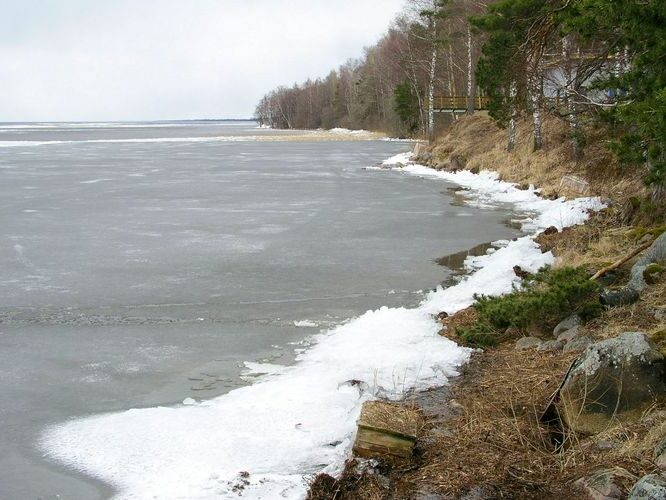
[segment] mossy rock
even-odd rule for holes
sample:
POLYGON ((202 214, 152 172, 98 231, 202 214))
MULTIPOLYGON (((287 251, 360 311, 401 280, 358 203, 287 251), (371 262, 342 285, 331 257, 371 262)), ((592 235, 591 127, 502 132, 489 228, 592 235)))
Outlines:
POLYGON ((646 409, 666 399, 666 361, 659 349, 645 334, 638 332, 625 332, 618 337, 605 340, 591 345, 572 365, 561 386, 558 406, 563 420, 569 429, 584 434, 597 434, 619 423, 631 423, 641 419, 646 409))
POLYGON ((656 345, 659 351, 666 359, 666 330, 659 330, 659 331, 652 333, 649 337, 652 342, 656 345))
POLYGON ((645 227, 641 226, 637 226, 627 232, 628 238, 632 240, 637 241, 646 235, 651 235, 655 239, 665 232, 666 232, 666 226, 645 227))
POLYGON ((652 285, 657 283, 661 281, 664 271, 666 271, 666 267, 656 263, 652 263, 646 267, 646 268, 643 272, 643 277, 646 283, 652 285))

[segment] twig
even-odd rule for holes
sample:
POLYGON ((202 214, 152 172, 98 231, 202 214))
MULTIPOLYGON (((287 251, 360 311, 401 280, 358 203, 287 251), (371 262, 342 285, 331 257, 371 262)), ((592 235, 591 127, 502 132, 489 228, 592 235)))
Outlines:
POLYGON ((635 256, 648 248, 652 245, 653 241, 650 241, 646 243, 635 249, 626 256, 611 265, 600 270, 591 277, 590 280, 596 280, 607 273, 613 270, 618 268, 635 256))

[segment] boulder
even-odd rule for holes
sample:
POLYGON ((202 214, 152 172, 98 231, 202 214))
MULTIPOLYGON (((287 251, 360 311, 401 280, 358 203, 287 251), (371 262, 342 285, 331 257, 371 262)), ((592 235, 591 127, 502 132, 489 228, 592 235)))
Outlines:
POLYGON ((588 434, 595 434, 606 429, 616 422, 633 422, 639 419, 646 408, 666 397, 666 363, 662 354, 643 332, 627 332, 617 337, 592 344, 574 362, 564 378, 558 396, 559 412, 565 424, 573 431, 588 434))
POLYGON ((553 335, 556 337, 562 333, 566 331, 579 326, 582 325, 582 321, 579 315, 574 314, 562 320, 553 330, 553 335))
POLYGON ((542 352, 555 351, 561 351, 565 345, 564 341, 558 340, 549 340, 551 341, 546 341, 541 344, 537 346, 537 350, 542 352))
POLYGON ((459 154, 455 154, 450 157, 450 170, 454 171, 463 170, 465 167, 467 162, 464 156, 463 156, 459 154))
POLYGON ((602 305, 609 307, 614 307, 630 305, 636 302, 640 297, 640 293, 636 289, 627 286, 616 290, 603 290, 600 295, 600 301, 602 305))
POLYGON ((600 297, 601 304, 611 307, 630 304, 637 301, 642 291, 651 283, 659 280, 664 269, 662 265, 666 262, 666 231, 660 236, 659 236, 631 268, 631 274, 628 284, 624 287, 618 290, 605 290, 600 297))
POLYGON ((662 500, 666 499, 666 479, 663 474, 650 474, 643 477, 633 486, 628 495, 628 500, 662 500))
POLYGON ((425 165, 429 165, 432 159, 432 154, 428 152, 425 152, 413 157, 413 161, 419 164, 425 165))
POLYGON ((655 463, 658 467, 662 469, 666 469, 666 438, 665 438, 655 446, 653 453, 653 458, 655 463))
POLYGON ((645 279, 644 274, 654 268, 653 264, 665 263, 666 259, 666 232, 657 238, 641 258, 632 266, 630 282, 628 286, 640 292, 648 285, 645 279))
POLYGON ((566 343, 563 349, 564 352, 578 351, 582 351, 595 342, 591 337, 587 336, 577 336, 566 343))
POLYGON ((540 346, 543 342, 542 340, 536 337, 523 337, 516 341, 515 346, 515 350, 525 350, 533 348, 540 346))
POLYGON ((417 142, 414 147, 412 154, 413 157, 418 157, 422 154, 428 152, 428 147, 426 143, 422 142, 417 142))
POLYGON ((567 343, 571 341, 580 335, 581 331, 581 326, 575 326, 572 328, 564 331, 557 336, 557 340, 562 342, 567 343))
POLYGON ((609 469, 605 469, 596 471, 588 476, 581 478, 574 483, 583 493, 585 498, 592 500, 618 500, 624 498, 623 491, 622 482, 628 479, 636 479, 624 469, 619 467, 609 469))
POLYGON ((666 321, 666 306, 661 306, 654 309, 654 318, 659 321, 666 321))

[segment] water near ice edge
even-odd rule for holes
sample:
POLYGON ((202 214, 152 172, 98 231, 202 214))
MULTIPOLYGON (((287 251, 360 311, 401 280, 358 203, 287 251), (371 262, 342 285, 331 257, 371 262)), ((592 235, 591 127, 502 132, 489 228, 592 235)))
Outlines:
MULTIPOLYGON (((349 451, 362 402, 376 396, 399 397, 409 389, 422 389, 444 384, 469 357, 471 351, 437 335, 438 326, 431 315, 442 310, 452 313, 471 304, 475 293, 496 294, 508 292, 517 278, 512 270, 516 264, 531 272, 553 261, 552 253, 543 254, 530 236, 503 242, 495 252, 467 261, 471 274, 455 286, 430 293, 418 308, 382 308, 365 314, 316 337, 316 343, 299 355, 293 367, 248 363, 245 374, 258 376, 257 382, 209 401, 198 403, 188 400, 184 406, 137 409, 75 420, 48 428, 42 436, 41 447, 53 458, 116 486, 119 498, 237 498, 241 472, 249 472, 249 485, 244 485, 244 498, 302 498, 307 488, 307 476, 321 471, 338 472, 349 451)), ((486 206, 504 202, 535 214, 524 221, 525 230, 534 231, 553 225, 561 228, 584 221, 589 210, 602 208, 597 199, 541 200, 533 189, 522 191, 498 180, 492 173, 442 173, 417 165, 409 165, 402 170, 415 175, 440 177, 473 190, 468 193, 471 202, 486 206)))

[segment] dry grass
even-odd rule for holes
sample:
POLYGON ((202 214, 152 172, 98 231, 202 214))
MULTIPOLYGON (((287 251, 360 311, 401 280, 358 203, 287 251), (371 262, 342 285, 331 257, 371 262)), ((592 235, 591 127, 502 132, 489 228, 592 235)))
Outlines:
MULTIPOLYGON (((654 447, 666 436, 666 409, 652 407, 634 424, 616 426, 594 437, 582 437, 544 423, 540 419, 576 353, 517 351, 505 344, 476 355, 464 369, 464 377, 450 390, 459 412, 452 414, 450 408, 430 412, 417 445, 420 453, 410 466, 387 462, 381 466, 391 481, 390 490, 373 475, 359 470, 354 461, 349 463, 339 481, 324 477, 319 481, 328 493, 308 498, 345 499, 412 498, 425 491, 456 499, 478 485, 489 488, 495 498, 579 498, 574 481, 597 470, 620 467, 627 470, 622 486, 626 490, 635 478, 656 470, 652 457, 654 447)), ((586 266, 593 272, 616 261, 638 246, 638 240, 651 228, 633 228, 624 224, 628 218, 622 213, 631 197, 643 197, 646 193, 639 172, 622 170, 605 146, 605 130, 590 130, 585 158, 577 163, 572 158, 571 143, 566 126, 552 118, 547 118, 544 125, 545 148, 532 153, 530 123, 520 123, 516 151, 505 152, 506 132, 497 128, 484 112, 459 120, 438 142, 433 151, 433 166, 445 167, 453 154, 465 156, 468 167, 498 171, 503 179, 520 184, 535 184, 548 196, 560 196, 560 181, 564 175, 577 175, 590 183, 591 194, 616 200, 615 207, 595 216, 585 225, 537 238, 544 251, 552 250, 557 258, 557 265, 586 266)), ((666 283, 662 282, 649 287, 635 304, 608 310, 584 326, 585 332, 596 339, 608 338, 626 331, 646 331, 666 354, 666 324, 655 317, 654 309, 666 305, 666 283)), ((440 333, 457 340, 456 329, 472 326, 477 320, 476 311, 470 308, 442 321, 445 328, 440 333)), ((625 284, 633 259, 620 268, 616 274, 617 285, 625 284)))
POLYGON ((654 313, 656 307, 666 305, 666 283, 660 283, 651 287, 644 292, 638 302, 628 306, 609 309, 603 312, 601 316, 591 321, 585 325, 586 332, 598 339, 610 338, 625 332, 638 331, 645 332, 652 337, 656 344, 661 348, 662 352, 666 352, 663 338, 656 338, 658 333, 666 329, 666 323, 657 319, 654 313))
POLYGON ((439 321, 443 324, 443 328, 440 332, 441 335, 448 337, 457 342, 462 342, 458 335, 458 330, 462 328, 468 328, 474 325, 478 319, 478 314, 475 308, 469 307, 455 313, 454 315, 443 318, 439 321))
MULTIPOLYGON (((551 250, 556 255, 556 266, 586 266, 592 273, 622 258, 638 246, 636 235, 649 233, 650 228, 635 228, 631 226, 619 226, 613 212, 604 212, 592 217, 588 223, 548 236, 540 236, 537 240, 547 250, 551 250)), ((603 311, 601 316, 584 325, 586 332, 597 339, 609 338, 628 331, 642 331, 652 334, 665 330, 666 324, 655 317, 655 309, 666 304, 666 283, 662 282, 651 286, 642 293, 638 302, 628 306, 614 308, 603 311)), ((628 278, 630 269, 640 254, 616 270, 616 285, 623 285, 628 278)))
POLYGON ((377 476, 370 474, 360 466, 359 461, 352 459, 346 462, 345 467, 340 477, 336 479, 326 473, 318 474, 311 482, 307 496, 307 500, 385 500, 387 496, 386 488, 380 484, 377 476))
POLYGON ((506 152, 507 130, 498 129, 486 113, 477 113, 471 117, 464 117, 447 130, 446 134, 439 138, 433 152, 434 165, 445 166, 453 154, 461 155, 466 158, 468 168, 497 171, 504 180, 527 185, 532 184, 541 188, 544 196, 559 196, 561 180, 564 175, 577 175, 590 183, 592 194, 620 201, 632 196, 639 196, 647 192, 641 180, 642 174, 635 169, 630 172, 620 167, 615 157, 606 147, 606 130, 602 128, 587 129, 588 145, 583 159, 574 161, 572 143, 567 125, 561 121, 549 116, 545 117, 543 128, 545 143, 542 150, 534 152, 532 146, 533 139, 529 119, 519 122, 516 147, 512 153, 506 152))
MULTIPOLYGON (((599 468, 623 467, 635 476, 653 471, 651 454, 621 452, 600 448, 591 440, 569 435, 540 423, 540 418, 574 355, 567 353, 544 353, 533 351, 514 351, 511 347, 504 346, 481 354, 465 371, 470 375, 452 391, 455 400, 462 405, 462 413, 448 422, 452 436, 439 434, 424 438, 423 453, 424 465, 413 472, 404 473, 395 479, 399 498, 409 498, 413 491, 426 485, 432 491, 458 497, 476 485, 490 485, 497 493, 497 498, 574 498, 578 495, 572 482, 599 468), (563 438, 567 446, 556 446, 563 438)), ((642 423, 622 431, 636 442, 648 433, 647 425, 642 423)), ((656 438, 651 438, 645 447, 649 447, 656 438)))
MULTIPOLYGON (((561 266, 584 266, 595 270, 606 266, 626 255, 638 245, 632 236, 632 227, 618 225, 616 212, 610 210, 606 210, 592 216, 586 224, 579 226, 568 228, 561 232, 546 236, 542 235, 537 237, 537 241, 541 246, 543 251, 552 251, 557 258, 556 265, 561 266)), ((625 268, 633 263, 635 259, 622 266, 625 268)))
POLYGON ((423 423, 423 415, 416 407, 402 404, 385 401, 372 401, 364 403, 359 421, 359 425, 363 425, 378 429, 382 429, 387 430, 407 436, 411 436, 416 437, 423 423))

